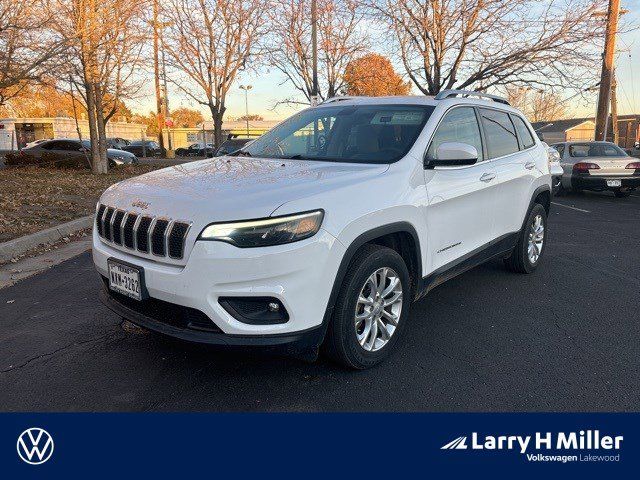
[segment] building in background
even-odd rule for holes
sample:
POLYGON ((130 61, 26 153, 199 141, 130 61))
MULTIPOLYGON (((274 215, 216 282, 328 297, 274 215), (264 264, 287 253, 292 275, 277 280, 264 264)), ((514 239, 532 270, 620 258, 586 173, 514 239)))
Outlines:
MULTIPOLYGON (((168 136, 171 136, 171 144, 174 150, 178 148, 185 148, 194 143, 213 143, 213 122, 206 121, 197 127, 191 128, 171 128, 163 130, 165 145, 168 145, 168 136)), ((257 121, 249 121, 249 127, 248 131, 246 121, 232 121, 224 122, 222 127, 223 133, 223 137, 232 134, 244 137, 248 134, 252 137, 261 135, 282 121, 280 120, 261 120, 257 121)))
MULTIPOLYGON (((79 138, 75 119, 66 117, 53 117, 51 118, 8 118, 0 119, 0 150, 16 150, 35 140, 55 138, 79 138)), ((106 136, 123 138, 129 140, 141 140, 146 134, 146 128, 143 124, 117 121, 109 121, 106 126, 106 136)), ((82 139, 89 139, 88 121, 84 119, 78 119, 78 125, 82 139)))
MULTIPOLYGON (((557 143, 567 141, 590 141, 594 139, 595 129, 595 121, 592 116, 591 118, 584 118, 553 120, 533 123, 532 125, 539 138, 549 144, 557 143)), ((640 114, 635 114, 631 115, 622 115, 618 116, 618 128, 619 134, 617 143, 621 147, 627 149, 632 149, 635 143, 640 141, 640 114)), ((608 130, 607 140, 613 141, 613 133, 610 126, 608 130)))

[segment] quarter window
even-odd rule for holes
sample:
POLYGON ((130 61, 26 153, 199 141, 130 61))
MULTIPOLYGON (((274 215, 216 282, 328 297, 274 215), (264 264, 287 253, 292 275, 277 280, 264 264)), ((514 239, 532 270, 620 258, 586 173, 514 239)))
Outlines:
POLYGON ((519 117, 514 115, 512 118, 519 137, 522 144, 522 148, 525 149, 529 148, 535 145, 534 139, 529 129, 526 125, 523 119, 519 117))
POLYGON ((472 107, 459 107, 451 110, 444 116, 433 137, 427 152, 427 158, 436 159, 437 148, 443 143, 450 142, 456 142, 465 143, 474 146, 478 153, 478 162, 483 161, 483 152, 481 136, 475 112, 472 107))
POLYGON ((509 117, 508 113, 500 111, 487 109, 480 109, 481 119, 487 144, 488 157, 491 159, 511 154, 519 151, 517 138, 514 126, 509 117))

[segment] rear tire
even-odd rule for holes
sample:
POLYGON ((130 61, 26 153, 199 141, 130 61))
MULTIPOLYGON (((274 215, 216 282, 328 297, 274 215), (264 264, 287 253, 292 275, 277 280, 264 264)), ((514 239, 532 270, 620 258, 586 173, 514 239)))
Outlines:
POLYGON ((547 226, 547 218, 546 211, 542 205, 538 204, 534 204, 528 215, 527 219, 519 235, 517 244, 509 257, 505 259, 504 263, 508 270, 517 273, 523 273, 528 274, 533 272, 539 264, 546 246, 547 226))
POLYGON ((407 320, 410 304, 410 276, 405 262, 397 252, 389 248, 376 245, 367 244, 358 251, 351 262, 342 284, 323 346, 323 350, 331 359, 351 369, 364 369, 369 368, 383 361, 393 350, 400 338, 407 320))

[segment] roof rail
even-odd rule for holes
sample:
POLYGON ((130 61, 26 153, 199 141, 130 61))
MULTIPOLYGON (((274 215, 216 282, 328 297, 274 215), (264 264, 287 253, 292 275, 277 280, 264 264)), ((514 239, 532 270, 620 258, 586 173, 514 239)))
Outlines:
POLYGON ((327 99, 319 103, 319 105, 337 102, 350 100, 360 98, 362 97, 354 96, 336 96, 327 99))
POLYGON ((507 99, 499 96, 485 93, 481 92, 465 90, 454 90, 444 90, 438 93, 434 98, 436 100, 442 100, 447 98, 459 96, 468 97, 473 96, 477 97, 481 99, 489 99, 506 105, 510 105, 507 99))

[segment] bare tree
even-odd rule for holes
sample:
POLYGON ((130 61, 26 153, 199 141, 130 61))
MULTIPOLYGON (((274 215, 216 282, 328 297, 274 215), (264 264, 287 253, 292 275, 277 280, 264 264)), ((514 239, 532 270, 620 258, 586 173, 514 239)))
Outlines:
POLYGON ((21 93, 23 89, 41 81, 44 77, 52 74, 56 56, 62 52, 66 45, 64 37, 54 34, 49 28, 48 4, 47 0, 0 0, 0 105, 21 93))
POLYGON ((123 0, 55 0, 54 26, 58 32, 67 34, 69 38, 69 47, 65 61, 70 91, 75 86, 87 112, 91 144, 92 170, 96 173, 105 173, 108 168, 106 152, 106 123, 116 112, 131 85, 136 72, 142 61, 141 53, 146 39, 144 17, 145 9, 148 5, 148 1, 134 2, 123 0))
MULTIPOLYGON (((324 99, 335 96, 342 88, 344 84, 343 77, 347 64, 367 51, 368 44, 362 23, 365 13, 361 7, 362 2, 354 0, 317 0, 318 14, 317 30, 318 34, 318 54, 319 98, 324 99)), ((270 63, 284 74, 288 81, 310 101, 312 92, 312 68, 311 45, 310 0, 276 0, 271 16, 274 47, 270 56, 270 63)))
POLYGON ((261 40, 265 33, 265 15, 269 5, 262 0, 168 0, 162 13, 166 20, 167 27, 164 35, 164 46, 168 54, 170 64, 175 73, 172 83, 186 95, 199 104, 209 108, 214 126, 214 139, 216 146, 222 142, 222 123, 226 108, 226 97, 241 70, 249 66, 249 62, 255 62, 262 52, 261 40))
POLYGON ((506 85, 531 86, 542 88, 582 88, 591 83, 596 72, 593 66, 599 57, 597 44, 602 34, 602 20, 593 15, 602 9, 603 0, 548 0, 543 3, 532 0, 369 0, 374 15, 392 34, 393 48, 406 73, 419 90, 425 94, 432 95, 444 89, 454 88, 484 90, 506 85))
POLYGON ((521 110, 532 122, 536 122, 561 119, 566 115, 566 101, 558 94, 551 91, 526 88, 524 87, 507 87, 506 90, 508 99, 510 104, 521 110))

